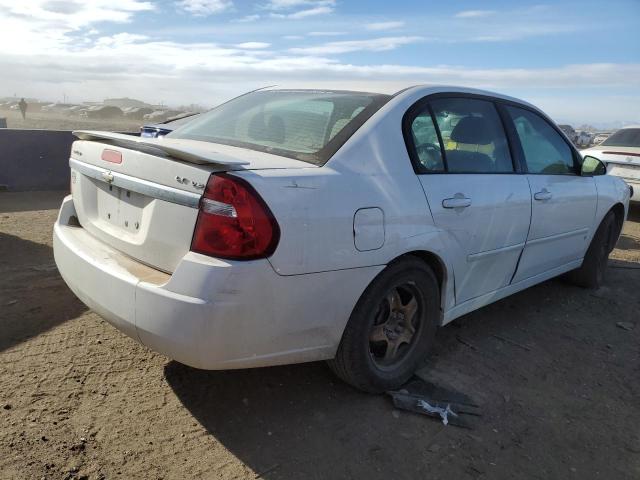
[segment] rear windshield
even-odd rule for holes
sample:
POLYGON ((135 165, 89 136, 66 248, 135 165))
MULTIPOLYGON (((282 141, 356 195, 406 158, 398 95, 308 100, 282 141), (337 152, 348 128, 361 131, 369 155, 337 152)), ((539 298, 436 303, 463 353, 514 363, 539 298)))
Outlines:
POLYGON ((391 97, 384 95, 355 92, 288 90, 254 92, 238 97, 203 114, 170 133, 167 137, 198 140, 247 148, 288 157, 319 165, 324 164, 361 125, 391 97))
POLYGON ((640 147, 640 128, 628 128, 619 130, 612 135, 602 143, 600 145, 608 146, 629 147, 640 147))

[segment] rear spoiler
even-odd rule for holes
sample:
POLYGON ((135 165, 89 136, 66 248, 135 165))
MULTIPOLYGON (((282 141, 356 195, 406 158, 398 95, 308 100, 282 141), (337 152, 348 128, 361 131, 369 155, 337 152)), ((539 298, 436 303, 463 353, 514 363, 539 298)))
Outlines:
POLYGON ((160 138, 144 138, 131 135, 108 132, 79 130, 72 133, 80 140, 95 141, 112 145, 162 156, 169 156, 179 160, 197 164, 215 164, 233 166, 247 165, 251 162, 237 159, 228 155, 215 151, 215 145, 199 141, 204 147, 193 146, 194 141, 186 141, 178 139, 160 138))

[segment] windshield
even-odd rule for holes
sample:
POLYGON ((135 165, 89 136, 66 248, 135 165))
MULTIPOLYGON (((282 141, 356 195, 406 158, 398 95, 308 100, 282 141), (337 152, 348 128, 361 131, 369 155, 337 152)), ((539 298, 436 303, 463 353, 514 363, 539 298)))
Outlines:
POLYGON ((601 145, 606 146, 631 147, 640 147, 640 128, 625 128, 618 131, 605 140, 601 145))
POLYGON ((253 92, 236 98, 196 118, 172 132, 168 137, 197 140, 247 148, 288 157, 320 165, 324 164, 361 125, 391 97, 386 95, 352 92, 287 90, 253 92))

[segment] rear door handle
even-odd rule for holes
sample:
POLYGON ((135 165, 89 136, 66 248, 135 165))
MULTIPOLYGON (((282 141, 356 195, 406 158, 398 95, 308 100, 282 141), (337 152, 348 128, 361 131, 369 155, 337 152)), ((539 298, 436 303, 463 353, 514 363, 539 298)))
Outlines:
POLYGON ((443 208, 449 208, 447 209, 456 208, 464 208, 469 207, 472 203, 472 199, 462 196, 456 196, 452 198, 443 199, 442 204, 443 208))
POLYGON ((545 188, 544 189, 534 194, 534 199, 540 201, 548 200, 552 198, 552 193, 550 192, 545 188))

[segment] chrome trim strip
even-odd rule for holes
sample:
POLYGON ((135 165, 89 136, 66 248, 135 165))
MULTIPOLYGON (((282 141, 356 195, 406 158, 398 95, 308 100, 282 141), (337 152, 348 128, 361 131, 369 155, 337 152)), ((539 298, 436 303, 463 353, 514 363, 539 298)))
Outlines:
POLYGON ((526 246, 534 245, 564 238, 575 236, 584 235, 588 234, 589 230, 588 228, 587 228, 566 232, 559 234, 549 236, 535 239, 527 241, 526 246))
POLYGON ((102 182, 142 194, 150 197, 185 206, 192 208, 198 208, 201 195, 152 182, 92 165, 70 158, 69 163, 71 168, 86 176, 102 182))
POLYGON ((503 247, 497 249, 470 254, 467 257, 467 261, 470 262, 477 261, 496 254, 504 253, 524 248, 525 243, 520 243, 514 245, 503 247))

